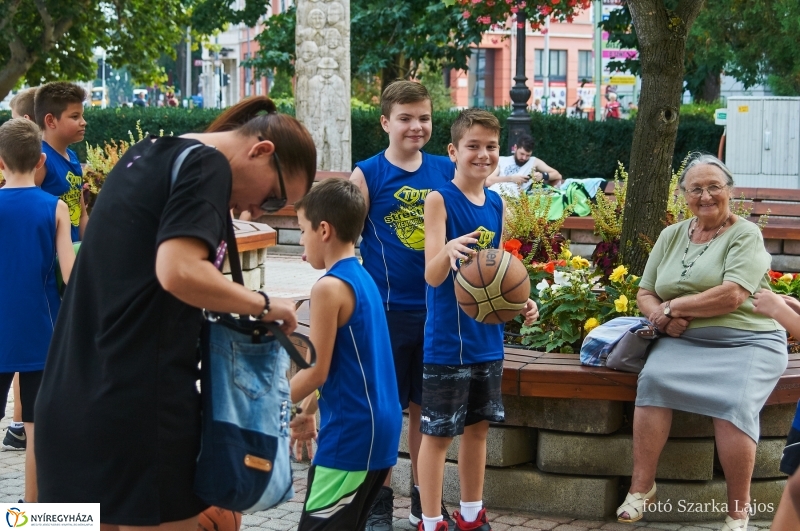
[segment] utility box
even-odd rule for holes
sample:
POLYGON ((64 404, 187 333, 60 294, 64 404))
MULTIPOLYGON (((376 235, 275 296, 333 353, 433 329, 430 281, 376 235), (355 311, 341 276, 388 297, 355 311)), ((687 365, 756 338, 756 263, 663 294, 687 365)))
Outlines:
POLYGON ((776 97, 730 97, 727 101, 727 110, 725 118, 727 126, 726 151, 726 164, 734 175, 735 182, 738 186, 800 189, 800 98, 776 97))

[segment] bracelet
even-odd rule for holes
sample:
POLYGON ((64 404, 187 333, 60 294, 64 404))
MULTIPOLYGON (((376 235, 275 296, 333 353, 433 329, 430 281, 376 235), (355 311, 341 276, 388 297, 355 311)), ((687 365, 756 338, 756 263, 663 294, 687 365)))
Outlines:
POLYGON ((258 320, 262 320, 269 312, 270 310, 270 300, 268 295, 263 291, 256 292, 263 296, 265 303, 264 309, 262 311, 257 317, 258 320))
POLYGON ((544 182, 549 182, 549 174, 546 172, 542 172, 542 178, 544 182))

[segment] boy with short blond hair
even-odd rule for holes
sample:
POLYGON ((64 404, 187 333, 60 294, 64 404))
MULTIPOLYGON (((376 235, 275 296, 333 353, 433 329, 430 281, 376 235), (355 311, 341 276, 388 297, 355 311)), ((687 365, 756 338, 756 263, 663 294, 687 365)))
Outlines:
MULTIPOLYGON (((453 181, 427 195, 424 210, 426 233, 425 247, 428 318, 426 322, 422 398, 422 441, 419 458, 422 520, 418 525, 419 531, 454 531, 439 513, 446 453, 455 435, 461 435, 458 464, 461 493, 460 511, 453 512, 456 531, 491 531, 482 502, 487 437, 489 422, 503 422, 504 416, 501 389, 503 354, 503 324, 483 324, 472 319, 460 309, 455 298, 454 277, 462 261, 468 260, 480 249, 502 249, 504 202, 497 193, 484 188, 486 179, 498 164, 500 124, 496 117, 487 111, 468 109, 461 113, 451 127, 452 142, 448 147, 448 152, 457 169, 453 181)), ((536 305, 529 299, 522 311, 527 326, 539 316, 536 305)))
POLYGON ((29 120, 17 118, 0 125, 0 167, 8 183, 0 191, 0 247, 3 251, 0 255, 0 292, 4 296, 0 308, 0 396, 6 396, 15 373, 19 373, 22 416, 27 438, 25 473, 25 501, 36 502, 38 495, 34 454, 34 407, 60 302, 53 266, 57 250, 63 279, 68 282, 74 258, 67 207, 63 202, 35 187, 34 174, 45 162, 41 149, 41 134, 37 126, 29 120))
POLYGON ((37 88, 33 87, 19 91, 10 101, 9 105, 11 109, 12 118, 24 118, 35 122, 34 104, 34 100, 37 88))
MULTIPOLYGON (((388 322, 401 408, 408 409, 408 443, 414 483, 411 493, 410 522, 415 526, 421 519, 417 459, 421 437, 419 430, 422 377, 424 331, 426 315, 424 269, 425 228, 423 222, 423 203, 428 192, 444 185, 452 179, 455 168, 447 157, 430 155, 422 151, 432 132, 432 103, 427 89, 420 83, 401 80, 390 83, 381 96, 381 126, 389 135, 389 145, 386 150, 366 160, 357 163, 350 180, 362 190, 368 206, 368 213, 360 247, 365 268, 378 286, 388 322)), ((372 510, 367 531, 390 531, 392 527, 393 492, 390 486, 390 474, 372 510)))
POLYGON ((303 412, 291 422, 293 438, 301 431, 315 432, 315 410, 319 403, 321 422, 318 447, 308 474, 307 494, 298 531, 363 530, 366 523, 368 512, 390 469, 396 462, 401 425, 401 412, 398 402, 387 326, 376 285, 355 256, 355 244, 362 230, 366 209, 363 196, 355 185, 343 179, 328 179, 312 189, 310 193, 295 204, 305 259, 316 269, 327 269, 326 273, 312 288, 310 300, 310 339, 316 350, 317 360, 314 367, 297 372, 290 384, 292 402, 304 399, 303 412))
POLYGON ((36 90, 34 104, 36 123, 42 131, 42 151, 47 157, 44 167, 37 171, 36 182, 45 191, 62 199, 68 206, 72 228, 71 233, 72 241, 80 241, 88 219, 82 196, 83 182, 82 168, 76 153, 67 147, 84 139, 86 123, 83 117, 84 110, 83 103, 86 98, 86 91, 81 87, 73 83, 63 82, 54 82, 43 85, 36 90))

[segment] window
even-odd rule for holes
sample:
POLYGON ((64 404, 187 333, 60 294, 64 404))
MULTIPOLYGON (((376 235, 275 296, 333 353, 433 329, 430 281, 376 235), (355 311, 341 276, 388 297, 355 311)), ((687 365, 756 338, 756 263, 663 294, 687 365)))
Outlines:
POLYGON ((588 82, 593 82, 593 51, 578 51, 578 82, 581 83, 584 79, 588 82))
MULTIPOLYGON (((252 96, 252 72, 253 72, 251 67, 244 67, 244 76, 245 96, 252 96)), ((247 60, 251 57, 249 53, 244 53, 244 59, 247 60)))
POLYGON ((469 106, 473 107, 490 107, 494 105, 493 91, 494 75, 494 50, 478 48, 471 56, 468 74, 469 106))
MULTIPOLYGON (((567 71, 567 50, 550 50, 549 56, 550 60, 549 70, 549 74, 550 81, 566 81, 567 71)), ((535 64, 534 73, 534 81, 542 81, 544 76, 544 55, 543 50, 538 49, 534 51, 534 60, 535 64)))

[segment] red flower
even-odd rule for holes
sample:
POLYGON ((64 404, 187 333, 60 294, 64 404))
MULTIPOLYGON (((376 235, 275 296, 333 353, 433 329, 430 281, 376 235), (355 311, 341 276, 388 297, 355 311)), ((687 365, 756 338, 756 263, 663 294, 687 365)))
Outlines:
POLYGON ((544 270, 549 273, 554 273, 555 269, 555 263, 551 261, 545 265, 544 270))
POLYGON ((520 260, 524 259, 523 258, 523 256, 519 254, 517 250, 514 250, 510 251, 510 253, 511 255, 520 260))
POLYGON ((504 250, 512 253, 519 250, 522 246, 522 243, 517 239, 511 239, 504 243, 504 250))
POLYGON ((768 274, 771 280, 775 281, 779 279, 784 274, 776 271, 769 270, 768 274))

